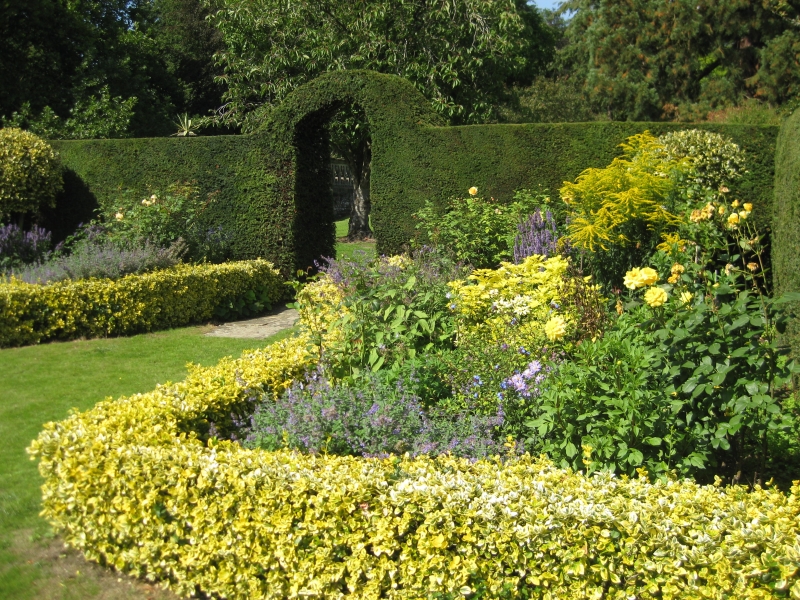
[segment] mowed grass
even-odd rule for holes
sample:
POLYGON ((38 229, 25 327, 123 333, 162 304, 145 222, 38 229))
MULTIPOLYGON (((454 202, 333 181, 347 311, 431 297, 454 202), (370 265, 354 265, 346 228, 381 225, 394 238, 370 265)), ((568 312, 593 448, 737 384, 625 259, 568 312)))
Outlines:
POLYGON ((209 366, 225 356, 239 356, 243 350, 263 346, 289 335, 290 329, 265 340, 207 337, 203 335, 210 328, 200 326, 129 337, 54 343, 0 350, 0 521, 0 600, 96 598, 106 600, 142 598, 176 598, 159 588, 120 575, 87 562, 76 551, 64 549, 63 543, 52 535, 46 522, 39 516, 41 479, 34 463, 24 451, 46 422, 65 418, 71 409, 86 410, 104 398, 149 391, 157 384, 184 379, 188 362, 209 366))
MULTIPOLYGON (((337 258, 351 259, 358 253, 366 253, 374 257, 376 250, 376 246, 374 241, 372 242, 355 242, 351 243, 341 242, 337 242, 336 247, 336 252, 337 258)), ((348 219, 344 219, 336 222, 336 238, 340 239, 348 235, 348 219)))

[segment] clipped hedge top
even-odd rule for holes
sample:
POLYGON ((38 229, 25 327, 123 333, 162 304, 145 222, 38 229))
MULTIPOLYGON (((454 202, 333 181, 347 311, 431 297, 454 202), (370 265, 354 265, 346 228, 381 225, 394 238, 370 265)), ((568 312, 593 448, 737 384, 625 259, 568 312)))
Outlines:
POLYGON ((474 462, 447 457, 368 459, 247 450, 231 442, 203 444, 194 432, 242 408, 259 392, 278 393, 315 360, 310 339, 300 336, 206 369, 195 366, 185 381, 140 395, 101 402, 95 408, 48 425, 29 449, 44 476, 43 513, 69 542, 91 558, 141 576, 161 580, 182 595, 201 591, 229 598, 350 597, 362 598, 487 597, 599 598, 772 597, 779 595, 800 595, 800 481, 786 494, 774 489, 702 486, 689 481, 652 482, 597 473, 590 476, 554 468, 547 460, 525 456, 474 462))
POLYGON ((0 278, 0 347, 36 343, 46 340, 128 334, 183 325, 213 318, 216 309, 243 297, 249 291, 262 290, 272 303, 285 298, 286 288, 280 275, 270 262, 258 259, 220 264, 180 264, 169 268, 138 274, 129 274, 118 279, 93 278, 61 281, 42 285, 26 283, 13 277, 9 279, 0 278))

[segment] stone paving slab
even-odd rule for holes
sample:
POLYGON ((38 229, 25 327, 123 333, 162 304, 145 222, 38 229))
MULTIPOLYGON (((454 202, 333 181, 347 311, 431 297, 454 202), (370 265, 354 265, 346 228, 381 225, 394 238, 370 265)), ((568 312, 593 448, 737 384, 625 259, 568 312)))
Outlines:
POLYGON ((214 326, 212 330, 205 334, 206 336, 217 337, 263 339, 271 336, 285 329, 291 328, 295 324, 299 317, 297 310, 282 307, 274 309, 269 313, 258 318, 226 323, 218 326, 214 326))

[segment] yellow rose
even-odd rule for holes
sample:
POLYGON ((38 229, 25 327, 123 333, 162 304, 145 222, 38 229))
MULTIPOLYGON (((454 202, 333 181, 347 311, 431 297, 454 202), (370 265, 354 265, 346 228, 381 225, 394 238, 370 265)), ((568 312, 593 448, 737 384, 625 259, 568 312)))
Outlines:
POLYGON ((752 204, 753 203, 744 203, 743 206, 744 210, 751 212, 753 207, 752 204))
POLYGON ((738 207, 740 203, 739 202, 738 200, 734 200, 732 203, 732 207, 736 208, 737 207, 738 207))
POLYGON ((546 323, 544 328, 547 338, 551 341, 556 341, 564 336, 566 331, 566 323, 563 317, 559 316, 554 316, 546 323))
POLYGON ((123 220, 124 216, 124 214, 120 212, 118 212, 115 214, 115 218, 118 222, 119 221, 123 220))
POLYGON ((689 304, 693 298, 693 294, 691 292, 685 291, 681 293, 680 298, 682 305, 689 304))
POLYGON ((733 213, 728 216, 728 217, 727 221, 730 226, 734 226, 739 223, 740 218, 738 214, 737 213, 733 213))
POLYGON ((636 267, 627 272, 624 279, 624 285, 629 289, 633 290, 655 284, 658 279, 658 275, 656 271, 650 267, 640 268, 636 267))
POLYGON ((679 263, 675 263, 671 268, 671 273, 680 275, 681 274, 685 271, 685 267, 683 265, 679 263))
POLYGON ((757 263, 753 262, 749 262, 748 264, 747 262, 747 268, 752 272, 754 272, 758 270, 759 266, 757 263))
POLYGON ((641 286, 639 284, 639 279, 641 270, 637 267, 627 272, 624 278, 624 285, 629 289, 634 290, 641 286))
POLYGON ((718 209, 718 213, 721 215, 725 214, 726 210, 726 207, 721 205, 718 209))
POLYGON ((640 287, 649 286, 655 284, 658 280, 658 273, 653 269, 649 267, 644 267, 646 268, 641 269, 639 275, 639 279, 641 283, 640 287))
POLYGON ((745 220, 749 214, 748 212, 743 210, 738 213, 740 220, 745 220))
POLYGON ((478 188, 473 186, 469 188, 469 194, 473 196, 477 195, 478 191, 478 188))
POLYGON ((679 280, 680 279, 680 275, 676 273, 674 273, 667 279, 668 283, 672 284, 676 284, 679 280))
POLYGON ((666 291, 659 287, 652 287, 645 292, 644 300, 648 305, 655 308, 664 305, 668 298, 666 291))

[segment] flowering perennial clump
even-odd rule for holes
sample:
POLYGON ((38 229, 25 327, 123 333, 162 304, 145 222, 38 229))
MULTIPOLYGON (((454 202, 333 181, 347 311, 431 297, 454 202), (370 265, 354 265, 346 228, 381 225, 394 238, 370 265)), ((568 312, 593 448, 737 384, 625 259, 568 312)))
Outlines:
POLYGON ((525 339, 543 338, 544 326, 553 311, 552 303, 557 303, 567 291, 564 280, 568 265, 568 260, 558 255, 546 259, 539 255, 532 255, 519 264, 502 263, 500 268, 495 270, 483 269, 474 271, 467 280, 451 282, 452 298, 451 308, 459 325, 459 343, 466 344, 475 339, 492 340, 507 343, 512 346, 523 345, 525 339))

